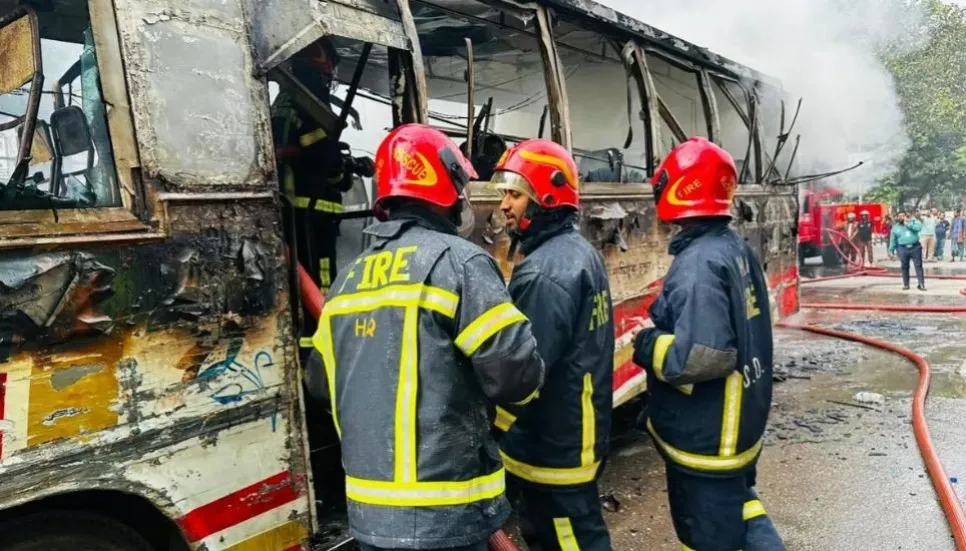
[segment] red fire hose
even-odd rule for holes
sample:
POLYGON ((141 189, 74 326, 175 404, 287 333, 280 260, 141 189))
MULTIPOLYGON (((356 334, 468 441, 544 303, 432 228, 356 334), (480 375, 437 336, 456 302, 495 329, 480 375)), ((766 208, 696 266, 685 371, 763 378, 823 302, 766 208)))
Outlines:
MULTIPOLYGON (((913 396, 912 413, 914 433, 929 475, 937 493, 955 542, 957 551, 966 551, 966 513, 940 461, 925 420, 924 407, 930 384, 930 367, 924 359, 911 351, 890 343, 851 333, 809 325, 798 325, 779 321, 778 327, 798 329, 861 343, 903 356, 915 364, 919 371, 919 380, 913 396)), ((869 310, 881 310, 878 305, 862 305, 869 310)))
MULTIPOLYGON (((885 268, 865 266, 865 256, 862 250, 844 233, 838 230, 827 228, 822 230, 830 236, 829 241, 843 260, 847 263, 850 273, 868 272, 872 273, 879 272, 886 272, 885 268), (838 244, 845 243, 852 249, 859 258, 859 262, 855 262, 850 255, 845 252, 838 244), (838 236, 838 241, 834 238, 838 236)), ((841 277, 848 277, 846 275, 841 277)))
MULTIPOLYGON (((871 309, 883 311, 904 312, 952 313, 966 313, 966 306, 920 306, 898 305, 874 305, 843 303, 802 303, 800 307, 818 309, 855 310, 862 310, 871 309)), ((858 272, 800 280, 800 284, 806 284, 834 280, 858 277, 882 277, 895 278, 902 277, 898 274, 891 273, 883 269, 879 271, 873 271, 866 269, 858 272)), ((966 276, 958 275, 931 275, 928 279, 939 280, 954 280, 966 281, 966 276)), ((966 287, 958 292, 966 297, 966 287)))
MULTIPOLYGON (((317 321, 320 316, 324 302, 324 296, 307 271, 299 261, 298 266, 298 272, 299 284, 302 301, 309 312, 317 321)), ((489 547, 490 551, 520 551, 502 529, 490 536, 489 543, 489 547)))

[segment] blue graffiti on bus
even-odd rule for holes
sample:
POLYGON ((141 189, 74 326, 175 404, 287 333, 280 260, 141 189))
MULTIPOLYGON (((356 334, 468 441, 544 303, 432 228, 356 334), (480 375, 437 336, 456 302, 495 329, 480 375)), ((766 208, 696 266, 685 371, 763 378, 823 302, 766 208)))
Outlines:
POLYGON ((249 396, 257 394, 265 390, 265 385, 262 373, 263 369, 274 367, 274 362, 270 353, 263 350, 256 353, 251 366, 238 361, 237 356, 242 344, 239 342, 229 346, 224 360, 214 363, 197 376, 198 381, 214 381, 224 375, 241 376, 236 380, 225 384, 219 387, 210 394, 211 398, 219 404, 226 405, 240 402, 249 396))

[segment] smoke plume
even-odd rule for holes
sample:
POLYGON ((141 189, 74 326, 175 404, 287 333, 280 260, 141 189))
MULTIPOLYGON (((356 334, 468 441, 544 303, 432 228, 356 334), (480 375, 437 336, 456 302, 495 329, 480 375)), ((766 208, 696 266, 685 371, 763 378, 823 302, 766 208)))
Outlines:
POLYGON ((802 134, 795 170, 799 174, 843 168, 863 159, 866 165, 835 179, 835 184, 852 192, 868 191, 875 180, 893 172, 910 146, 892 77, 876 55, 886 46, 907 51, 920 47, 923 35, 909 30, 921 29, 922 13, 898 0, 704 0, 601 0, 604 4, 679 37, 709 49, 781 81, 786 97, 786 125, 790 120, 798 98, 803 98, 802 109, 793 134, 802 134))

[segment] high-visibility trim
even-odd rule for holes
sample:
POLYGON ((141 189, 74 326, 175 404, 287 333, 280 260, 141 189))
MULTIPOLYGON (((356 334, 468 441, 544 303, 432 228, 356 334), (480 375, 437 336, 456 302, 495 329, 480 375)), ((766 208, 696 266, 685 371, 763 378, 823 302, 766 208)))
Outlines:
POLYGON ((330 258, 326 257, 320 259, 319 264, 320 287, 324 290, 328 290, 331 285, 331 265, 330 258))
POLYGON ((681 551, 696 551, 685 544, 682 544, 681 551))
POLYGON ((758 517, 766 515, 766 512, 761 501, 756 499, 757 500, 750 500, 744 503, 743 510, 743 520, 747 521, 758 517))
POLYGON ((299 137, 299 142, 302 147, 309 147, 329 137, 327 133, 323 128, 319 128, 311 132, 304 134, 299 137))
POLYGON ((585 467, 592 464, 595 458, 596 426, 596 416, 593 401, 593 382, 591 373, 586 373, 583 378, 583 388, 581 396, 582 443, 581 450, 581 466, 585 467))
POLYGON ((283 170, 284 170, 283 183, 283 189, 285 196, 289 198, 293 202, 293 206, 297 207, 296 203, 298 198, 296 196, 296 185, 294 171, 290 165, 285 164, 283 170))
POLYGON ((418 378, 418 318, 419 310, 416 303, 406 307, 403 320, 402 337, 400 352, 399 374, 395 412, 394 451, 394 481, 405 483, 415 483, 417 476, 417 408, 418 378))
POLYGON ((521 401, 512 403, 517 406, 524 406, 528 404, 540 396, 539 390, 536 390, 527 397, 521 401))
POLYGON ((467 356, 471 356, 490 338, 503 329, 515 323, 527 320, 526 316, 521 312, 510 302, 505 302, 494 307, 483 313, 466 327, 457 337, 454 342, 459 349, 467 356))
POLYGON ((734 456, 738 443, 743 387, 743 377, 739 372, 735 371, 727 377, 725 383, 724 402, 722 416, 722 424, 719 451, 719 456, 724 457, 734 456))
POLYGON ((694 384, 688 384, 684 385, 676 386, 674 388, 686 395, 691 396, 693 393, 694 388, 694 384))
POLYGON ((740 469, 750 464, 757 458, 762 446, 762 439, 758 440, 753 446, 741 453, 727 457, 701 455, 683 451, 671 446, 658 435, 650 419, 646 422, 648 430, 663 452, 675 463, 695 470, 711 472, 725 472, 740 469))
POLYGON ((455 318, 459 301, 459 297, 453 293, 441 288, 420 284, 405 284, 403 285, 390 285, 374 291, 366 291, 341 295, 333 298, 326 303, 324 311, 331 315, 340 315, 361 313, 385 307, 401 307, 416 306, 420 308, 437 312, 449 318, 455 318))
POLYGON ((505 492, 505 472, 502 468, 494 473, 465 481, 449 482, 393 482, 369 480, 346 476, 346 495, 348 499, 363 504, 398 507, 402 506, 425 507, 459 505, 473 503, 498 497, 505 492))
POLYGON ((553 521, 558 544, 562 551, 581 551, 573 530, 571 520, 566 517, 561 518, 554 518, 553 521))
POLYGON ((595 462, 589 465, 571 468, 558 468, 533 466, 514 459, 501 450, 500 454, 506 470, 518 477, 534 483, 550 485, 572 485, 590 482, 595 479, 600 462, 595 462))
POLYGON ((330 404, 334 426, 341 441, 342 436, 337 407, 335 377, 336 363, 332 335, 331 317, 323 310, 317 330, 313 337, 313 344, 320 352, 322 356, 329 390, 330 400, 330 404))
MULTIPOLYGON (((343 214, 344 208, 340 202, 317 199, 314 208, 315 211, 325 212, 335 214, 343 214)), ((290 198, 295 208, 302 209, 309 209, 312 205, 313 197, 295 196, 290 198)))
POLYGON ((496 417, 493 425, 504 432, 508 432, 517 418, 508 411, 496 405, 496 417))
POLYGON ((667 352, 674 342, 676 337, 672 334, 662 334, 657 337, 654 345, 652 359, 652 369, 656 377, 664 382, 665 380, 663 373, 664 365, 667 352))
POLYGON ((315 346, 312 337, 301 337, 299 340, 299 348, 314 348, 315 346))

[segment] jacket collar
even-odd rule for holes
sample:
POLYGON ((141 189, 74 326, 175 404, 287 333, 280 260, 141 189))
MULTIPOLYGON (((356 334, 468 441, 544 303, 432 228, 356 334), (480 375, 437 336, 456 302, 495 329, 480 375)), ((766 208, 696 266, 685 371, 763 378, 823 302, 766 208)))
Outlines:
POLYGON ((681 231, 673 237, 669 245, 668 251, 672 256, 676 256, 685 250, 696 240, 706 235, 722 235, 728 232, 730 220, 725 218, 714 218, 691 223, 683 227, 681 231))
POLYGON ((453 235, 459 235, 455 224, 427 209, 417 205, 407 205, 400 208, 393 209, 390 213, 388 221, 372 225, 365 229, 364 233, 380 238, 387 239, 393 238, 407 228, 413 226, 418 226, 430 230, 453 235))
POLYGON ((577 232, 577 213, 566 211, 560 211, 552 216, 547 216, 535 221, 519 240, 521 251, 525 257, 530 254, 550 238, 567 233, 577 232))

